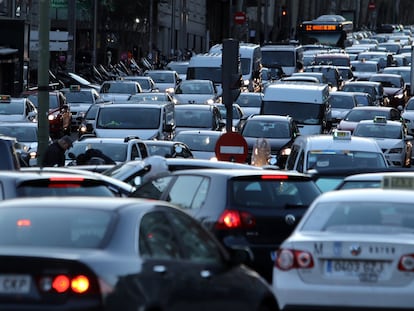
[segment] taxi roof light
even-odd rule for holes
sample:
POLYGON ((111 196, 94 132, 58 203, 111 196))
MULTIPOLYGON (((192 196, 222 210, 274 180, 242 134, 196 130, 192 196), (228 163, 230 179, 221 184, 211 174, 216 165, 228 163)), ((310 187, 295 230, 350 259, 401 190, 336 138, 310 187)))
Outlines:
POLYGON ((374 123, 380 123, 384 124, 388 122, 387 121, 386 117, 382 116, 375 116, 374 119, 374 123))
POLYGON ((0 95, 0 101, 3 102, 11 102, 11 96, 9 95, 0 95))
POLYGON ((70 85, 70 91, 80 91, 81 89, 80 85, 70 85))
POLYGON ((400 176, 384 176, 381 183, 381 188, 386 189, 399 189, 414 190, 414 179, 413 177, 398 175, 400 176))
POLYGON ((351 131, 339 130, 334 130, 333 133, 333 139, 336 140, 351 140, 351 131))

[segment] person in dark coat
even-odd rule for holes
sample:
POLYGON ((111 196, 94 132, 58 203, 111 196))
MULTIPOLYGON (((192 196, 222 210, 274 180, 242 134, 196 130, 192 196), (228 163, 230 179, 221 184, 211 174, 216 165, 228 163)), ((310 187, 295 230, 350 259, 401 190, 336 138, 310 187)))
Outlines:
POLYGON ((42 163, 42 166, 46 167, 61 166, 65 166, 65 151, 70 148, 72 147, 73 141, 71 137, 66 135, 65 135, 48 146, 44 155, 42 163))

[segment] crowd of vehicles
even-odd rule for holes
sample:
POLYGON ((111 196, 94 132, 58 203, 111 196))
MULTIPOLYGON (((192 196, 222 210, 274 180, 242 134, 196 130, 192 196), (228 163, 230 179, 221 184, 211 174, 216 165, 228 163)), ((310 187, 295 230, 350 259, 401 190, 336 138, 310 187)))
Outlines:
POLYGON ((193 55, 188 61, 170 63, 167 69, 130 70, 125 64, 117 66, 98 85, 68 74, 65 87, 51 91, 48 115, 50 142, 68 133, 75 140, 66 153, 65 167, 41 167, 37 163, 38 90, 27 91, 19 98, 0 95, 0 234, 0 309, 26 309, 35 304, 39 309, 104 310, 205 310, 314 310, 338 308, 408 310, 413 307, 414 262, 412 242, 414 215, 410 203, 414 198, 414 180, 411 171, 413 155, 414 101, 411 97, 409 63, 398 66, 397 33, 353 32, 352 24, 339 16, 323 16, 315 20, 302 23, 298 31, 299 44, 239 44, 239 67, 232 88, 241 91, 230 103, 223 102, 223 44, 214 45, 207 53, 193 55), (243 156, 241 161, 218 161, 219 144, 230 130, 237 133, 246 144, 242 146, 233 141, 222 147, 243 156), (8 113, 15 105, 17 113, 8 113))

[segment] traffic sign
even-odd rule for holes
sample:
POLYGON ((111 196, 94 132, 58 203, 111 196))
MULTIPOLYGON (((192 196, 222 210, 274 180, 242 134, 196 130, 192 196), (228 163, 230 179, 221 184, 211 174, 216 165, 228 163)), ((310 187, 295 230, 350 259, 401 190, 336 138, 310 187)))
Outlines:
POLYGON ((233 132, 228 132, 219 137, 215 147, 215 152, 217 159, 221 161, 225 161, 241 163, 246 163, 248 152, 248 146, 246 141, 243 136, 239 133, 233 132))
POLYGON ((368 5, 368 9, 371 10, 375 10, 376 8, 375 2, 371 1, 368 5))
POLYGON ((246 21, 246 13, 242 11, 239 11, 234 14, 234 21, 236 24, 240 24, 241 25, 245 23, 246 21))

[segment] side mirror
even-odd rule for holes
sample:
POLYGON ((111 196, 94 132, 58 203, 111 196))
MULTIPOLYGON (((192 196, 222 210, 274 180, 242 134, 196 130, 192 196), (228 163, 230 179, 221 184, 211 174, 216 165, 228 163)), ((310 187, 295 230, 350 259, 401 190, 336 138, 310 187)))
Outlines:
POLYGON ((87 132, 92 132, 93 131, 93 127, 92 124, 88 123, 86 125, 87 132))
POLYGON ((163 128, 163 131, 168 132, 173 132, 175 128, 175 124, 168 123, 170 124, 165 124, 163 128))

